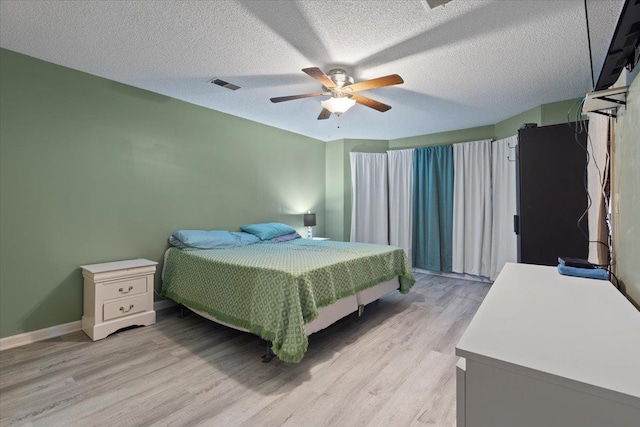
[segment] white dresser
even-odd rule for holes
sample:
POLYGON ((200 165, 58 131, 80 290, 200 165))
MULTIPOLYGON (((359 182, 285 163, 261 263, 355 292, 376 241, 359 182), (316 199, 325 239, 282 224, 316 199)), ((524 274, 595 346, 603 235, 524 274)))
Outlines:
POLYGON ((84 313, 82 319, 82 328, 92 340, 99 340, 122 328, 137 325, 144 326, 154 324, 156 319, 156 314, 153 308, 154 278, 157 262, 144 259, 129 260, 81 266, 84 279, 84 313))
POLYGON ((462 357, 457 367, 457 414, 459 427, 623 427, 640 426, 640 312, 607 281, 571 277, 559 275, 555 267, 508 263, 500 274, 456 347, 456 354, 462 357))

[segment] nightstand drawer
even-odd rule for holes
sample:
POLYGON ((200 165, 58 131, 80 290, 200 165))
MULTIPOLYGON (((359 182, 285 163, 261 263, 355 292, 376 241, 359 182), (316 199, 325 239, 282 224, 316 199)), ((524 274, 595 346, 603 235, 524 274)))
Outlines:
POLYGON ((147 291, 147 277, 140 277, 138 278, 125 280, 113 283, 103 285, 102 290, 102 297, 103 301, 126 296, 131 296, 146 293, 147 291))
POLYGON ((147 310, 147 295, 144 294, 139 296, 123 299, 116 301, 105 303, 103 309, 104 310, 103 315, 104 321, 126 316, 137 313, 142 312, 147 310))

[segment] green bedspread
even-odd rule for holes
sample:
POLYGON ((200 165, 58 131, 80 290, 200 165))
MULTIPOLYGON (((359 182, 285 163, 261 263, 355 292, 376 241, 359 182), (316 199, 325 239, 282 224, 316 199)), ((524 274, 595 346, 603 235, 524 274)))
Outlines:
POLYGON ((186 251, 175 248, 169 250, 163 280, 163 295, 192 308, 206 312, 224 322, 244 328, 273 343, 272 350, 282 360, 288 362, 300 362, 309 344, 303 326, 318 316, 318 308, 332 304, 338 299, 399 276, 401 293, 407 293, 415 281, 404 251, 396 247, 379 245, 298 239, 289 242, 273 243, 260 243, 236 248, 186 251))

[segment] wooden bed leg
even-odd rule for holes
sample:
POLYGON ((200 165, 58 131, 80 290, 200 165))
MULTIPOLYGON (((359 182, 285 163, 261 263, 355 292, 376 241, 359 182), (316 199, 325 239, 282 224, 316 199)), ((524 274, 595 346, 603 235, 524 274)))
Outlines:
POLYGON ((359 304, 361 305, 358 305, 358 317, 361 317, 363 315, 365 306, 363 304, 359 304))
POLYGON ((266 354, 262 356, 262 361, 263 363, 267 363, 271 361, 271 360, 275 358, 275 355, 272 350, 271 345, 272 344, 270 341, 266 341, 267 346, 266 349, 266 354))

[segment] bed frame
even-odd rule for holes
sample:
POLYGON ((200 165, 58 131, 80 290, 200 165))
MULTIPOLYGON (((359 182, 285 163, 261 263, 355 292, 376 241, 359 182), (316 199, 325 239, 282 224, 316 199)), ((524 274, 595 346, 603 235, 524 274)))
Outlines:
MULTIPOLYGON (((389 281, 386 281, 353 295, 339 299, 333 304, 318 309, 319 316, 311 322, 305 324, 305 333, 307 336, 326 328, 341 319, 357 311, 359 318, 363 314, 365 305, 374 301, 399 289, 399 281, 397 277, 389 281)), ((183 306, 202 317, 225 326, 238 330, 251 333, 247 329, 219 320, 210 314, 185 305, 183 306)), ((267 341, 267 347, 266 354, 262 356, 262 361, 266 363, 272 360, 275 356, 271 349, 271 343, 267 341)))
MULTIPOLYGON (((312 321, 304 325, 305 333, 307 336, 326 328, 341 319, 352 313, 357 312, 359 317, 363 314, 365 305, 377 300, 386 295, 399 290, 400 286, 399 277, 393 279, 363 290, 354 295, 338 299, 335 303, 318 309, 318 317, 312 321)), ((238 330, 251 333, 249 330, 221 321, 210 314, 200 310, 181 304, 181 308, 186 308, 202 317, 222 325, 238 330)), ((262 361, 266 363, 272 360, 275 356, 271 349, 271 343, 267 341, 267 347, 266 354, 262 356, 262 361)), ((167 263, 168 250, 165 251, 161 277, 164 278, 164 270, 167 263)), ((184 310, 181 313, 181 317, 185 315, 184 310)))

